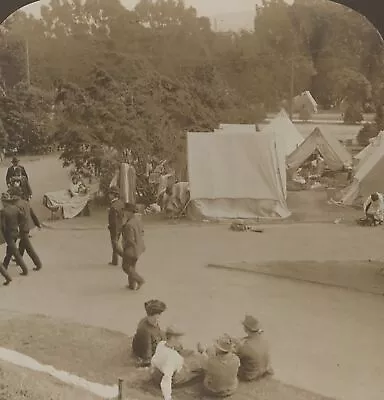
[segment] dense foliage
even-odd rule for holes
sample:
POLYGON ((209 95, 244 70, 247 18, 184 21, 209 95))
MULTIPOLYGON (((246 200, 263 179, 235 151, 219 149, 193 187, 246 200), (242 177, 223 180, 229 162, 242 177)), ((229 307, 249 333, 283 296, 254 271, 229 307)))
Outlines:
POLYGON ((0 35, 0 68, 3 93, 0 99, 0 143, 24 151, 44 151, 53 140, 63 147, 63 162, 82 164, 99 158, 106 159, 111 147, 120 151, 128 147, 140 156, 152 154, 170 159, 181 168, 185 164, 186 130, 210 130, 220 123, 258 123, 268 112, 277 110, 290 93, 292 68, 295 76, 294 95, 309 89, 322 108, 343 106, 346 122, 360 120, 362 110, 375 109, 384 102, 384 51, 376 31, 358 14, 324 0, 296 0, 292 6, 281 0, 264 0, 255 17, 254 32, 213 32, 208 18, 198 16, 195 9, 186 7, 182 0, 141 0, 134 10, 126 10, 118 0, 52 0, 49 7, 42 7, 40 20, 19 11, 6 21, 0 35), (29 52, 29 75, 27 61, 29 52))

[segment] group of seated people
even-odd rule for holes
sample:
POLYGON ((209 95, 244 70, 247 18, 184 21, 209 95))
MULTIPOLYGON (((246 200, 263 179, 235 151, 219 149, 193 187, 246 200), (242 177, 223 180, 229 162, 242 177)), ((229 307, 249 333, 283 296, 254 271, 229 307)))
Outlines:
POLYGON ((247 337, 240 339, 234 339, 226 335, 218 339, 212 348, 204 348, 201 344, 197 344, 197 351, 183 349, 182 338, 185 333, 174 327, 168 327, 165 332, 161 330, 159 323, 160 317, 166 309, 165 303, 158 300, 151 300, 145 303, 145 308, 147 316, 140 321, 132 342, 132 351, 141 367, 150 367, 151 379, 153 383, 161 388, 164 400, 172 400, 172 388, 183 386, 199 378, 203 380, 203 389, 207 395, 224 398, 234 394, 238 388, 239 380, 249 382, 258 380, 273 373, 270 363, 268 345, 263 336, 263 331, 258 320, 251 316, 247 315, 242 323, 247 337))

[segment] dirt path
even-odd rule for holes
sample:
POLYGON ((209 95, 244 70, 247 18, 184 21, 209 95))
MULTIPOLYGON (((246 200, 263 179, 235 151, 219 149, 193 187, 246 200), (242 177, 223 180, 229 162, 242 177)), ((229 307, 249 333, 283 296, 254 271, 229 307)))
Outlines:
MULTIPOLYGON (((237 336, 242 334, 240 322, 245 313, 255 314, 262 322, 271 345, 276 377, 284 382, 332 397, 349 400, 382 400, 384 396, 382 381, 384 374, 382 336, 384 325, 384 301, 381 297, 349 292, 342 290, 260 276, 206 269, 205 264, 212 263, 264 262, 276 260, 341 260, 365 260, 382 256, 383 228, 373 230, 335 225, 303 225, 267 226, 264 234, 232 233, 224 226, 193 227, 172 225, 147 227, 146 233, 147 251, 138 267, 148 281, 139 293, 132 293, 125 290, 126 279, 119 268, 107 266, 110 256, 108 233, 104 228, 95 226, 90 230, 69 230, 75 221, 69 221, 57 225, 67 230, 47 230, 36 234, 33 240, 45 263, 45 269, 24 279, 19 278, 8 288, 0 288, 0 300, 3 308, 30 313, 39 313, 132 334, 138 321, 144 313, 143 302, 158 297, 167 302, 169 309, 164 315, 163 324, 176 323, 187 331, 186 344, 192 346, 198 341, 209 343, 224 331, 237 336)), ((76 223, 92 224, 91 220, 79 219, 76 223)))

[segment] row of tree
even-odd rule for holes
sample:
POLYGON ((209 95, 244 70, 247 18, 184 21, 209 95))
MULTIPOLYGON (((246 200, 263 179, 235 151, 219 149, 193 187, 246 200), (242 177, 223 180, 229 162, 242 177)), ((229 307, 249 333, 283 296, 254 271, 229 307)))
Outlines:
POLYGON ((68 164, 83 157, 84 143, 100 147, 131 148, 138 154, 155 154, 181 163, 185 149, 185 132, 189 130, 210 130, 220 122, 241 123, 256 123, 263 119, 267 111, 276 111, 289 96, 293 68, 295 94, 309 89, 323 109, 347 104, 350 109, 371 111, 384 102, 384 50, 377 33, 360 15, 325 0, 296 0, 292 6, 281 0, 265 0, 257 10, 253 32, 213 32, 208 18, 198 16, 194 8, 186 7, 182 0, 141 0, 133 11, 125 9, 118 0, 51 0, 50 5, 41 9, 41 20, 19 11, 6 21, 0 34, 0 66, 3 94, 0 98, 0 133, 2 145, 28 152, 45 151, 54 141, 64 147, 63 158, 68 164))

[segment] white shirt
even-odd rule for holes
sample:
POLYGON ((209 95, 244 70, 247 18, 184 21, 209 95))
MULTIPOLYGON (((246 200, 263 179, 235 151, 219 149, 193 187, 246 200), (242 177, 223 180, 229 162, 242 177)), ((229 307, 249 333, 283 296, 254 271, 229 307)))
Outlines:
POLYGON ((166 346, 166 341, 161 341, 157 346, 155 353, 151 361, 151 365, 159 370, 163 373, 163 377, 160 385, 164 400, 172 400, 172 377, 176 372, 180 372, 183 367, 184 361, 183 357, 175 350, 166 346))

